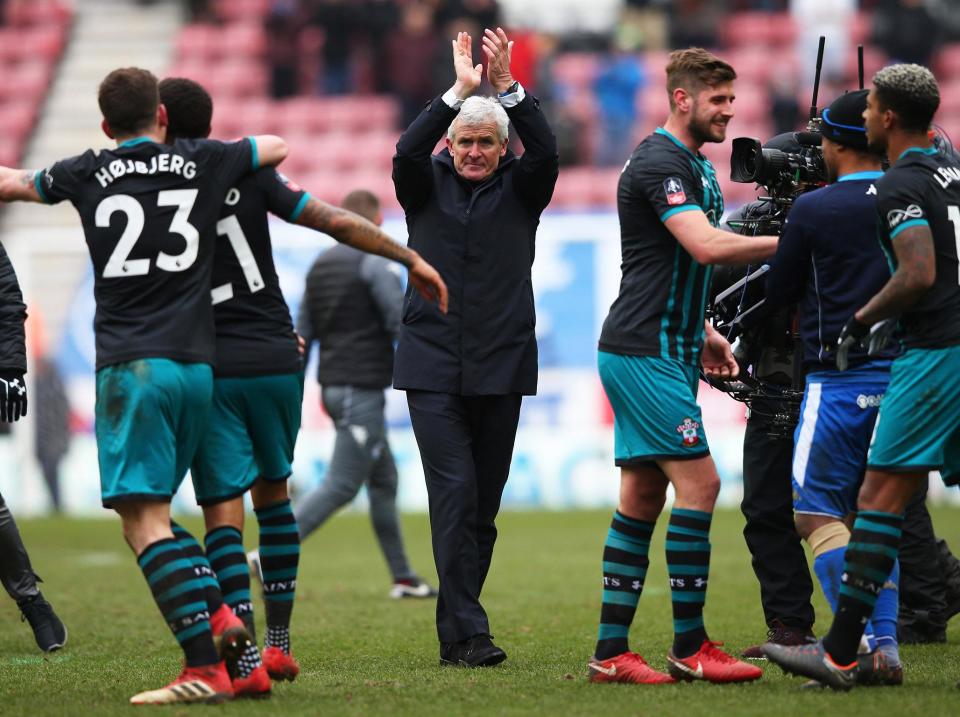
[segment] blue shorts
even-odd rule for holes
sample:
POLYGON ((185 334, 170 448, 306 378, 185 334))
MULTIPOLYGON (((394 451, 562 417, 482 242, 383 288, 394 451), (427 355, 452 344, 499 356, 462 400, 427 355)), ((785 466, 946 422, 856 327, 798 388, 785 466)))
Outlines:
POLYGON ((842 519, 856 509, 857 497, 866 466, 866 457, 878 411, 889 381, 889 362, 876 362, 845 372, 833 371, 809 374, 801 410, 801 420, 795 432, 793 475, 794 510, 799 513, 828 516, 842 519))
POLYGON ((710 454, 696 397, 700 374, 697 368, 676 360, 657 357, 613 354, 601 351, 598 356, 598 367, 601 381, 614 413, 615 462, 619 467, 658 461, 699 458, 710 454))
POLYGON ((872 469, 893 472, 922 472, 940 469, 946 482, 956 482, 960 468, 960 345, 941 349, 910 349, 893 362, 890 384, 879 414, 876 431, 868 456, 868 466, 872 469))
POLYGON ((207 425, 213 388, 213 376, 211 365, 199 363, 183 363, 161 358, 146 358, 104 367, 96 373, 96 395, 95 426, 103 506, 110 507, 119 500, 170 500, 179 488, 207 425))
POLYGON ((190 470, 199 505, 215 504, 243 495, 259 477, 269 481, 285 481, 291 474, 295 443, 300 426, 303 389, 303 372, 291 374, 215 379, 209 427, 198 448, 190 470))

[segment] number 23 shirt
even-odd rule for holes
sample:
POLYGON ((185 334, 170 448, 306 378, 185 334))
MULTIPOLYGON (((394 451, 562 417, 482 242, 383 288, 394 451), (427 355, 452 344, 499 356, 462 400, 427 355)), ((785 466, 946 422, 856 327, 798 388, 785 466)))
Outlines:
POLYGON ((172 145, 163 145, 141 136, 112 149, 88 152, 56 163, 35 175, 35 186, 42 199, 51 205, 68 199, 79 212, 94 271, 96 368, 143 358, 166 358, 183 362, 215 363, 213 311, 210 292, 217 221, 229 189, 258 166, 256 147, 250 138, 231 143, 208 140, 178 140, 172 145))

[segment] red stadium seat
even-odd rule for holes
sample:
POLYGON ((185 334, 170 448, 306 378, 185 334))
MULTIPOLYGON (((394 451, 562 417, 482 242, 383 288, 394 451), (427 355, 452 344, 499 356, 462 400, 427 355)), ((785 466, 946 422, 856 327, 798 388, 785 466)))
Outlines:
POLYGON ((18 144, 26 140, 33 128, 35 118, 39 103, 33 99, 25 100, 21 99, 0 104, 0 127, 3 127, 3 136, 18 144))
POLYGON ((202 80, 214 96, 245 97, 265 96, 267 84, 267 70, 261 63, 253 61, 230 61, 209 66, 206 71, 206 77, 202 80))
MULTIPOLYGON (((884 67, 887 61, 887 57, 883 51, 867 45, 864 49, 864 69, 865 85, 869 87, 870 79, 876 72, 884 67)), ((856 52, 851 52, 846 62, 845 70, 847 78, 852 82, 856 83, 858 70, 858 60, 856 52)))
POLYGON ((178 62, 191 62, 218 56, 220 47, 217 40, 220 30, 215 26, 207 24, 197 23, 195 24, 187 25, 180 30, 175 43, 175 51, 178 62))
POLYGON ((872 13, 860 11, 854 15, 850 25, 850 43, 854 46, 861 44, 866 44, 869 42, 872 28, 872 13))
POLYGON ((937 54, 933 62, 933 66, 939 78, 948 78, 960 75, 960 43, 952 43, 943 46, 937 54))
POLYGON ((218 41, 222 55, 234 58, 247 58, 252 59, 262 57, 266 51, 267 41, 265 30, 262 23, 256 22, 236 22, 227 25, 219 32, 218 41))
POLYGON ((740 12, 728 15, 721 22, 720 33, 721 42, 728 47, 733 48, 740 46, 755 45, 759 44, 763 45, 770 44, 771 29, 770 14, 762 12, 740 12))
POLYGON ((9 66, 4 73, 4 77, 0 87, 0 97, 30 101, 39 104, 49 85, 52 75, 52 69, 51 64, 41 61, 9 66))
POLYGON ((12 26, 43 25, 65 25, 70 19, 72 12, 68 4, 59 0, 32 0, 28 2, 20 2, 8 3, 5 11, 6 23, 12 26))
POLYGON ((271 0, 215 0, 214 9, 219 19, 227 21, 258 21, 265 17, 270 8, 271 0))

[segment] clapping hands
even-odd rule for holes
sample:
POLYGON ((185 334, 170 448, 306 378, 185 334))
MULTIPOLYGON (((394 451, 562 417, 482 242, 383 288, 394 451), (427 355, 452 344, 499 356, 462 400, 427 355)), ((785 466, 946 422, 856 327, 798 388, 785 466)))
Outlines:
POLYGON ((487 76, 491 84, 498 93, 503 93, 515 82, 510 70, 513 41, 509 41, 503 29, 498 27, 495 32, 489 29, 484 30, 483 49, 488 61, 487 76))
POLYGON ((479 87, 482 80, 482 64, 473 65, 472 50, 472 38, 467 32, 459 32, 456 40, 452 40, 453 60, 457 80, 453 88, 458 99, 466 99, 479 87))

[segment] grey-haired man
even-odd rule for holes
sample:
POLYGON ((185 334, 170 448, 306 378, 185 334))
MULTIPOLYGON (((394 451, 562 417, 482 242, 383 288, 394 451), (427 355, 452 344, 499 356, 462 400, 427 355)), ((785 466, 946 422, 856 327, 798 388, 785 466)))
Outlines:
POLYGON ((535 97, 526 94, 510 73, 511 42, 500 28, 485 31, 482 48, 488 59, 487 77, 499 97, 471 97, 482 80, 482 66, 473 64, 471 36, 461 32, 452 44, 456 82, 448 92, 432 101, 399 139, 392 177, 409 226, 409 244, 442 273, 450 289, 450 306, 445 316, 407 290, 394 369, 394 387, 405 391, 423 464, 429 498, 434 555, 439 579, 437 622, 441 664, 475 667, 499 664, 507 655, 492 642, 488 620, 478 598, 490 566, 497 531, 494 523, 510 467, 522 396, 536 393, 537 353, 531 271, 539 216, 550 201, 558 173, 557 143, 535 97), (508 150, 508 121, 512 121, 526 151, 520 158, 508 150), (432 157, 431 152, 445 131, 447 148, 432 157))

